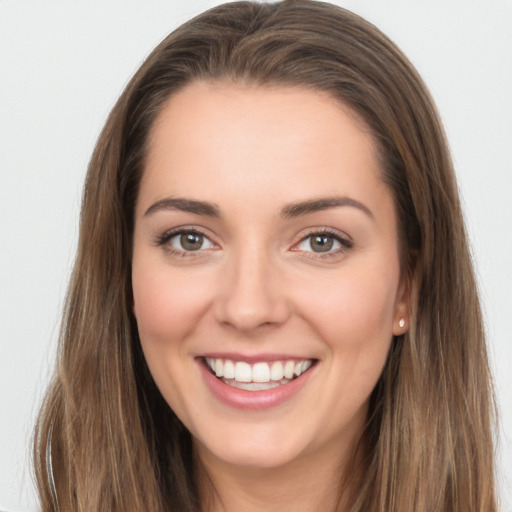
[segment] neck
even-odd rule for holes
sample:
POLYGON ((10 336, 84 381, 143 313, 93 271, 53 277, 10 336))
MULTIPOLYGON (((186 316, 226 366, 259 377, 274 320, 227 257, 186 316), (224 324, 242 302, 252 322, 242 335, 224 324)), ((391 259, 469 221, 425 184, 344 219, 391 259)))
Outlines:
POLYGON ((296 512, 344 512, 347 508, 347 488, 343 485, 346 475, 351 475, 355 469, 356 460, 349 449, 338 457, 331 452, 306 455, 283 466, 263 468, 230 465, 217 458, 203 447, 196 445, 196 473, 203 512, 262 512, 281 512, 286 509, 296 512))

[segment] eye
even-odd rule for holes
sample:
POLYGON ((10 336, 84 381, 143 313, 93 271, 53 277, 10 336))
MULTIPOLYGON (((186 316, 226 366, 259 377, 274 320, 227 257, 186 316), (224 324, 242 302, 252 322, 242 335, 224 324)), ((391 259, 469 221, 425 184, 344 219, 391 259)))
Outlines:
POLYGON ((169 251, 176 253, 190 253, 214 248, 215 244, 205 235, 197 230, 189 229, 185 230, 181 229, 165 233, 157 241, 158 245, 166 246, 169 251))
POLYGON ((174 236, 170 238, 169 243, 172 247, 180 250, 191 251, 199 251, 197 250, 212 248, 213 246, 212 242, 206 237, 203 234, 195 232, 184 232, 174 236))
POLYGON ((344 251, 352 247, 353 243, 347 238, 345 238, 338 234, 331 233, 331 232, 322 231, 320 232, 315 232, 303 238, 296 246, 295 250, 312 253, 316 253, 320 255, 325 254, 336 254, 344 251))
POLYGON ((333 236, 322 234, 316 234, 309 236, 301 242, 297 247, 301 250, 310 250, 321 253, 330 251, 334 248, 335 249, 339 248, 341 245, 339 241, 335 240, 333 236))

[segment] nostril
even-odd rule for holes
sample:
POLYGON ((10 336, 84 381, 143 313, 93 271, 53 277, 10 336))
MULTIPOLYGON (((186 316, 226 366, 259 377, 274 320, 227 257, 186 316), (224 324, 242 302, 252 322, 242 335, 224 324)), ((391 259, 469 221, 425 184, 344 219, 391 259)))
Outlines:
POLYGON ((224 300, 219 300, 216 309, 216 317, 218 322, 225 326, 230 326, 237 330, 247 332, 257 330, 260 332, 270 329, 285 322, 289 314, 284 304, 278 304, 278 300, 272 300, 268 298, 254 298, 250 300, 247 298, 238 298, 234 296, 224 300))
POLYGON ((285 321, 289 313, 283 290, 279 285, 279 276, 272 274, 276 268, 272 263, 263 258, 254 258, 254 251, 247 255, 247 251, 242 254, 238 254, 237 259, 230 261, 230 265, 224 269, 226 271, 219 285, 215 299, 214 309, 217 321, 225 326, 229 325, 238 330, 246 332, 254 330, 268 329, 285 321))

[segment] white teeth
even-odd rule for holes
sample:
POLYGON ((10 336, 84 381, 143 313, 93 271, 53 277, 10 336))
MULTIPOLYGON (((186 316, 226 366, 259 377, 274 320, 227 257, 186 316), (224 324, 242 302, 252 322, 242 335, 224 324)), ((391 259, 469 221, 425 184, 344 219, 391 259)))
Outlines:
POLYGON ((222 377, 223 375, 223 361, 220 359, 216 359, 215 362, 215 366, 214 370, 217 377, 222 377))
POLYGON ((302 361, 301 366, 301 373, 304 373, 306 370, 310 368, 312 363, 311 360, 304 360, 306 361, 302 361))
POLYGON ((226 360, 224 364, 223 375, 225 379, 234 379, 235 377, 235 364, 230 360, 226 360))
POLYGON ((268 363, 263 362, 261 363, 257 363, 253 366, 252 371, 252 381, 256 383, 264 383, 269 381, 271 374, 270 369, 268 363))
POLYGON ((273 381, 280 381, 284 376, 284 372, 283 365, 280 361, 276 361, 272 363, 272 364, 270 372, 272 382, 273 381))
POLYGON ((275 386, 285 384, 291 381, 294 377, 298 377, 312 366, 313 360, 310 359, 297 361, 293 360, 266 362, 259 362, 252 365, 246 362, 217 358, 205 358, 208 366, 218 378, 223 378, 223 381, 233 386, 241 389, 256 390, 270 389, 275 386), (243 386, 239 386, 238 383, 243 383, 243 386))
POLYGON ((295 362, 293 361, 286 361, 284 368, 284 374, 285 378, 290 379, 294 378, 293 377, 294 370, 295 366, 295 362))
POLYGON ((271 389, 279 386, 282 384, 288 383, 289 381, 276 382, 272 381, 263 383, 255 382, 251 382, 247 383, 243 382, 239 382, 235 380, 223 381, 232 387, 245 390, 252 391, 261 391, 271 389))
POLYGON ((251 367, 248 363, 244 362, 237 362, 235 365, 235 380, 239 382, 252 382, 252 371, 251 367))

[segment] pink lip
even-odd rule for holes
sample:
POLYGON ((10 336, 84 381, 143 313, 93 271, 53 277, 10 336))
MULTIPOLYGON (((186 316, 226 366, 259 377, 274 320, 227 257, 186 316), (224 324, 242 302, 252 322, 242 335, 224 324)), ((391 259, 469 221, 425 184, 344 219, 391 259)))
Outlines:
MULTIPOLYGON (((199 365, 203 379, 212 394, 221 402, 231 407, 247 410, 263 410, 278 406, 296 395, 304 386, 307 382, 314 367, 289 383, 278 386, 269 390, 257 391, 249 391, 235 388, 224 383, 210 372, 207 368, 203 360, 199 358, 197 361, 199 365)), ((259 355, 257 361, 267 360, 269 359, 262 359, 262 355, 259 355)), ((226 353, 222 357, 231 359, 226 353)), ((288 356, 282 359, 294 359, 288 356)), ((242 360, 247 361, 246 356, 242 360)))
POLYGON ((204 353, 199 357, 217 359, 228 359, 236 362, 241 361, 251 364, 259 362, 267 362, 280 361, 293 360, 300 361, 312 358, 287 354, 264 354, 246 355, 235 353, 218 352, 214 353, 204 353))

